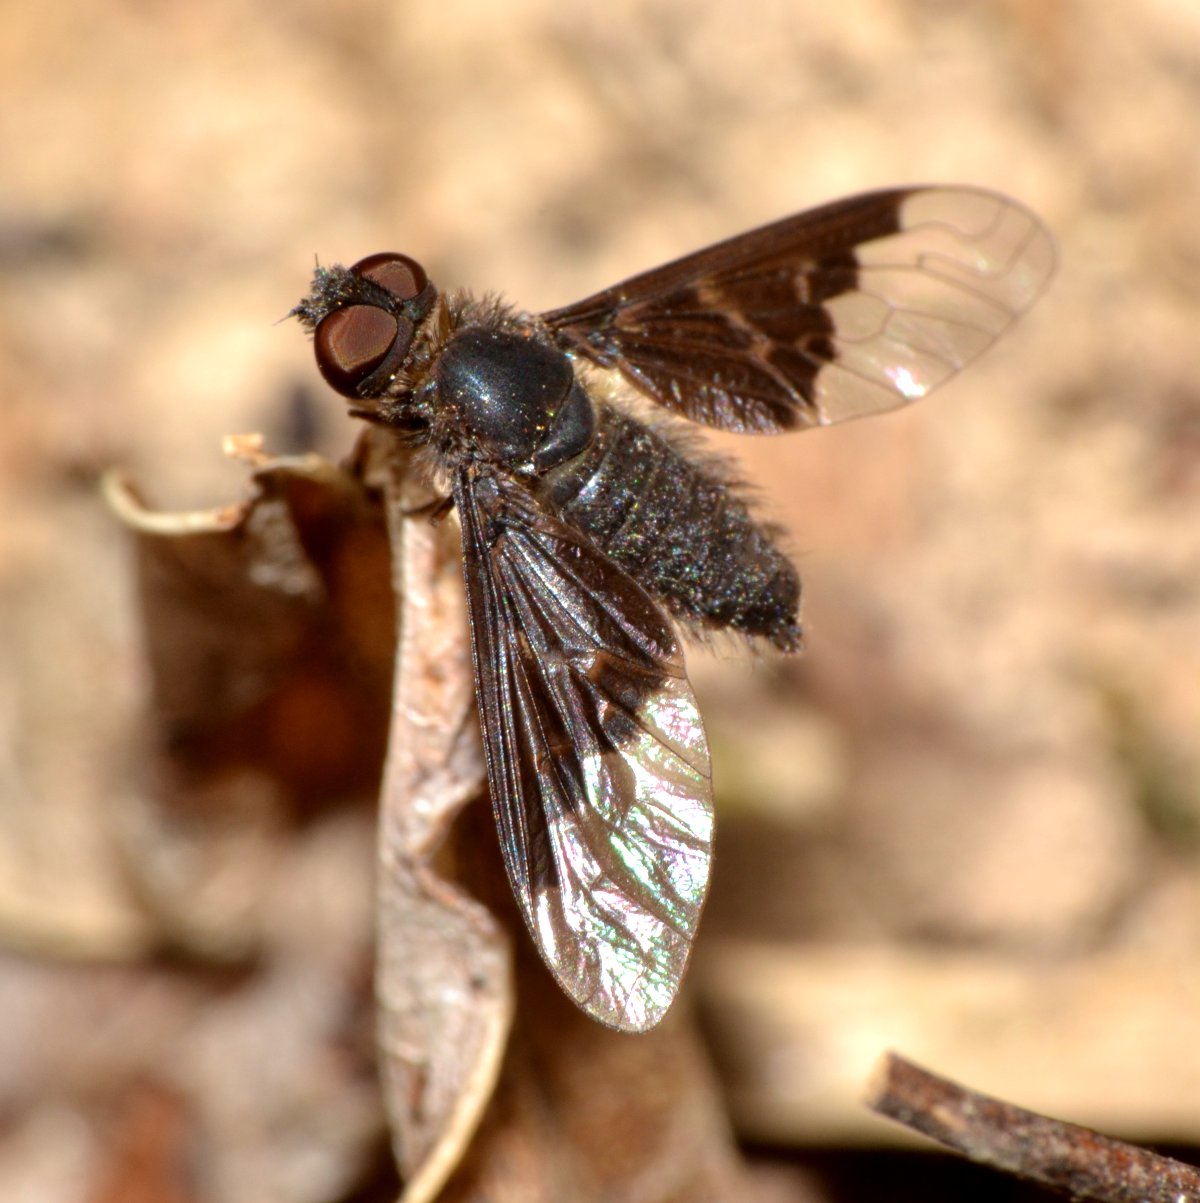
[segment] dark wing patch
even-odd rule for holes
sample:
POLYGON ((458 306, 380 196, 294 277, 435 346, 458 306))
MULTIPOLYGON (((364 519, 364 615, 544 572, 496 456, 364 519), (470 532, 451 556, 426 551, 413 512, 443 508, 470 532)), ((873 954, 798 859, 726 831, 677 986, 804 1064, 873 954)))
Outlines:
POLYGON ((986 349, 1038 295, 1054 270, 1054 245, 1044 226, 1023 207, 998 194, 967 188, 934 187, 875 192, 839 201, 757 229, 633 278, 542 318, 562 346, 606 368, 615 368, 651 399, 697 422, 741 433, 770 433, 880 412, 913 401, 940 385, 986 349))
POLYGON ((685 673, 680 646, 666 618, 647 593, 581 535, 548 514, 515 480, 469 465, 456 476, 454 495, 462 524, 465 573, 478 696, 491 795, 506 869, 524 918, 545 961, 564 990, 590 1015, 615 1028, 639 1032, 655 1025, 671 1004, 683 975, 708 883, 712 836, 711 779, 704 728, 685 673))

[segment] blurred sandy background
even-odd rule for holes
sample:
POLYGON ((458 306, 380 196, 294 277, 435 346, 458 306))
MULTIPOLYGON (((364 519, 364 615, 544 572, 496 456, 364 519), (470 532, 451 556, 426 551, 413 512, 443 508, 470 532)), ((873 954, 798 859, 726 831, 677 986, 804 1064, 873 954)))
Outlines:
MULTIPOLYGON (((695 973, 741 1132, 777 1145, 886 1138, 856 1113, 856 1091, 871 1057, 890 1044, 983 1088, 1130 1136, 1200 1143, 1200 320, 1200 8, 1194 1, 854 0, 737 5, 658 0, 399 3, 100 0, 39 6, 7 0, 0 15, 0 929, 13 949, 131 956, 138 924, 105 848, 144 685, 125 538, 96 498, 97 470, 122 464, 167 508, 217 504, 239 496, 246 472, 220 456, 222 434, 261 429, 273 449, 344 452, 354 432, 316 377, 302 332, 280 319, 305 289, 314 258, 345 262, 382 248, 414 254, 438 283, 495 290, 534 310, 565 303, 680 252, 841 194, 904 182, 969 182, 1025 201, 1058 235, 1061 266, 1048 296, 967 376, 910 411, 784 440, 731 440, 771 514, 787 526, 807 585, 808 656, 795 664, 695 651, 691 659, 714 746, 721 826, 716 884, 695 973)), ((0 1134, 0 1175, 33 1146, 27 1084, 4 1074, 45 1057, 32 1011, 38 958, 0 959, 0 1013, 18 1017, 0 1037, 0 1108, 19 1147, 0 1134)), ((63 1022, 53 1064, 69 1065, 72 1030, 63 1022)))

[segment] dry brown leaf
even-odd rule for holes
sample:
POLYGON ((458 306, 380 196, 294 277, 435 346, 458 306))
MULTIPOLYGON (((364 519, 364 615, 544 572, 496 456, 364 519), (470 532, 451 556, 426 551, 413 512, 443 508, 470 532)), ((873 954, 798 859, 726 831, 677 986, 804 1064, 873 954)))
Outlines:
MULTIPOLYGON (((322 776, 307 745, 342 733, 335 708, 319 711, 296 748, 263 713, 298 713, 282 701, 295 694, 377 708, 386 719, 378 652, 396 646, 396 678, 379 815, 376 980, 380 1073, 406 1203, 444 1198, 677 1200, 726 1196, 741 1171, 716 1088, 684 1012, 647 1037, 630 1037, 601 1029, 564 999, 528 944, 505 881, 488 812, 456 524, 432 524, 423 508, 430 497, 402 447, 382 431, 369 430, 348 474, 315 460, 275 461, 244 442, 236 450, 254 465, 254 496, 242 506, 173 517, 146 512, 127 485, 109 485, 118 509, 135 528, 154 692, 152 727, 160 754, 156 788, 139 812, 134 843, 141 884, 174 939, 195 951, 226 956, 280 939, 301 954, 306 935, 269 919, 300 877, 288 821, 304 811, 303 784, 326 779, 326 799, 358 793, 371 773, 373 728, 322 776), (326 674, 326 691, 302 693, 316 663, 326 674), (379 600, 389 583, 398 602, 394 612, 379 600), (364 677, 377 692, 355 692, 364 677), (514 976, 512 941, 521 953, 514 976)), ((269 1090, 249 1103, 262 1111, 239 1133, 221 1118, 228 1091, 224 1072, 190 1081, 211 1132, 224 1142, 225 1182, 256 1181, 242 1165, 280 1100, 269 1090)), ((268 1039, 280 983, 277 973, 257 971, 209 1019, 212 1040, 228 1039, 234 1065, 247 1031, 268 1039)), ((293 1034, 315 1053, 326 1037, 302 1026, 293 1034)))
POLYGON ((644 1200, 648 1203, 749 1196, 714 1080, 685 1012, 646 1036, 628 1036, 603 1029, 572 1007, 534 954, 508 891, 482 795, 485 771, 478 733, 457 531, 450 521, 433 526, 422 511, 430 497, 409 471, 407 459, 383 431, 370 430, 363 441, 367 480, 378 481, 386 500, 400 610, 396 692, 380 819, 378 987, 382 1070, 397 1159, 407 1182, 404 1203, 445 1200, 644 1200), (516 941, 518 1002, 514 1011, 511 941, 516 941))
POLYGON ((386 580, 388 549, 380 510, 355 479, 316 457, 259 462, 248 502, 201 513, 163 514, 146 509, 129 483, 110 477, 106 490, 111 503, 135 533, 139 590, 151 689, 142 786, 113 817, 137 893, 177 943, 224 959, 246 954, 256 943, 261 883, 289 826, 332 804, 372 796, 382 758, 392 654, 392 602, 386 587, 372 589, 372 582, 386 580))
POLYGON ((369 479, 378 480, 385 496, 400 622, 392 721, 379 818, 379 846, 377 986, 381 1069, 397 1161, 408 1183, 404 1198, 411 1203, 434 1198, 459 1160, 492 1093, 511 1019, 512 989, 507 935, 488 911, 436 871, 432 862, 460 809, 483 790, 484 764, 475 716, 473 680, 456 534, 450 523, 435 527, 416 512, 427 499, 407 469, 407 458, 383 433, 371 430, 363 440, 369 479))

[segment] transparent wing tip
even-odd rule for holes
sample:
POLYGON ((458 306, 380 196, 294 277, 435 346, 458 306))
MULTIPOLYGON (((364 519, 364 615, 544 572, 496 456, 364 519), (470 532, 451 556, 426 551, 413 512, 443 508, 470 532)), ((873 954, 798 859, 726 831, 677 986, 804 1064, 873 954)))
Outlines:
POLYGON ((1001 194, 965 187, 916 188, 900 205, 900 223, 903 231, 919 235, 924 245, 917 262, 921 269, 989 297, 1015 315, 1024 312, 1042 292, 1054 273, 1057 257, 1054 239, 1044 224, 1024 206, 1001 194))

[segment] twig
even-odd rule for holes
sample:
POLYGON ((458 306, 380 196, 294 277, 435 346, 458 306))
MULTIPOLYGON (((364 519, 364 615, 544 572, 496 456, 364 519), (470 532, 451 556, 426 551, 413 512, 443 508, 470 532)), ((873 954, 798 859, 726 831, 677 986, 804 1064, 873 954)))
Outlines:
POLYGON ((973 1091, 916 1066, 893 1053, 887 1053, 874 1073, 866 1101, 873 1110, 953 1148, 972 1160, 1055 1189, 1077 1200, 1097 1200, 1106 1203, 1200 1203, 1200 1170, 1101 1135, 1089 1129, 1058 1121, 973 1091))

